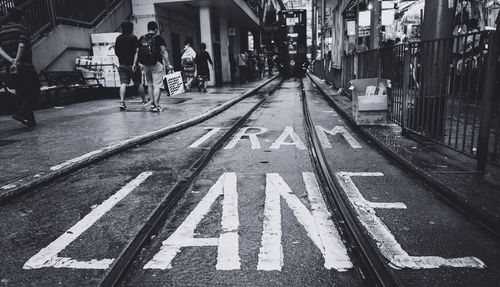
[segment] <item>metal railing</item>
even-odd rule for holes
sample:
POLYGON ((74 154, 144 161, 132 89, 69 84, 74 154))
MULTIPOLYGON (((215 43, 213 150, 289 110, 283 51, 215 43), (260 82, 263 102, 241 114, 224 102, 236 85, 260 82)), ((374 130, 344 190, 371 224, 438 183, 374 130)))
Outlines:
POLYGON ((10 7, 17 6, 26 13, 26 23, 32 34, 32 39, 35 40, 48 31, 61 24, 71 25, 85 27, 92 27, 109 11, 120 2, 125 0, 35 0, 20 0, 14 1, 0 0, 0 13, 5 14, 10 7))
MULTIPOLYGON (((478 159, 478 165, 484 167, 484 161, 500 165, 500 94, 493 92, 496 79, 496 89, 500 88, 500 84, 493 67, 499 64, 492 53, 498 54, 498 47, 494 40, 494 32, 482 31, 444 39, 404 44, 373 50, 343 57, 341 87, 347 92, 352 79, 378 77, 391 80, 392 86, 388 96, 390 120, 402 126, 404 131, 418 135, 430 141, 444 145, 452 149, 478 159), (487 91, 487 85, 494 87, 487 91)), ((316 74, 325 79, 329 77, 322 71, 318 71, 319 63, 313 67, 316 74)))

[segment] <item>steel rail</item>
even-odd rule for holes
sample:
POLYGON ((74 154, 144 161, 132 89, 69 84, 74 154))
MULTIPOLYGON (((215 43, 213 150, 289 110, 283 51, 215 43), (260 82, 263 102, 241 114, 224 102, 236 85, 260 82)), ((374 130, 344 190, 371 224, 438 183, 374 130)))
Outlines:
MULTIPOLYGON (((107 271, 103 279, 100 281, 99 286, 118 286, 123 279, 125 274, 140 252, 148 243, 152 235, 157 233, 179 202, 198 176, 206 167, 212 158, 233 135, 243 126, 250 116, 269 99, 265 96, 244 115, 198 160, 193 165, 190 170, 192 172, 182 180, 176 183, 172 190, 166 196, 162 198, 161 202, 150 215, 148 219, 136 236, 132 239, 107 271)), ((282 79, 278 84, 269 91, 267 95, 271 95, 281 85, 282 79)))
POLYGON ((324 186, 325 196, 331 209, 336 211, 336 214, 340 216, 344 223, 343 225, 347 236, 350 242, 354 243, 355 247, 352 251, 357 258, 361 265, 361 270, 370 282, 370 286, 382 286, 386 287, 399 285, 382 257, 377 251, 377 247, 368 235, 366 230, 359 221, 353 208, 346 194, 342 190, 337 178, 333 175, 315 129, 308 107, 306 96, 302 79, 300 80, 302 105, 305 129, 309 143, 308 148, 315 168, 324 186))

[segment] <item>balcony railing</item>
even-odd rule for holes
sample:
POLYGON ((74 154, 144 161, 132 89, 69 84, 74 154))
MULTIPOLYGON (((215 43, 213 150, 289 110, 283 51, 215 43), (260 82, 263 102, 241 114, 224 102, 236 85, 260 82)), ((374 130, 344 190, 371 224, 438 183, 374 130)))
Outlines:
POLYGON ((259 18, 260 19, 262 19, 262 7, 261 2, 265 0, 244 0, 247 4, 254 12, 259 18))

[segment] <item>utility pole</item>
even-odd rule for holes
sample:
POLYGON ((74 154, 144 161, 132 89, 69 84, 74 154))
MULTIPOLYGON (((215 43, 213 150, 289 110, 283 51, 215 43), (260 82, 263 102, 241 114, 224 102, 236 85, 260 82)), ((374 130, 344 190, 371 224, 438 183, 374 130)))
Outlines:
POLYGON ((422 40, 424 41, 436 39, 446 38, 451 36, 453 32, 453 24, 455 13, 455 1, 445 0, 425 0, 424 17, 422 28, 422 40))
POLYGON ((311 1, 312 9, 311 23, 312 25, 312 51, 312 59, 316 59, 317 53, 317 19, 316 21, 317 15, 316 16, 317 10, 317 0, 313 0, 311 1))
POLYGON ((381 1, 377 0, 372 0, 371 19, 370 43, 369 44, 370 49, 376 49, 380 47, 380 26, 379 26, 381 14, 381 1))
POLYGON ((422 24, 421 37, 424 42, 421 46, 422 80, 419 97, 417 99, 416 112, 421 115, 426 115, 426 119, 422 119, 421 123, 431 138, 439 139, 444 136, 444 129, 446 105, 446 91, 450 65, 452 60, 452 53, 453 45, 449 44, 445 45, 440 42, 432 40, 442 39, 451 37, 453 33, 453 25, 455 13, 455 1, 451 0, 425 0, 424 17, 422 24))
POLYGON ((325 0, 321 0, 321 59, 324 59, 325 55, 325 34, 324 36, 325 28, 325 10, 326 12, 325 5, 325 0))

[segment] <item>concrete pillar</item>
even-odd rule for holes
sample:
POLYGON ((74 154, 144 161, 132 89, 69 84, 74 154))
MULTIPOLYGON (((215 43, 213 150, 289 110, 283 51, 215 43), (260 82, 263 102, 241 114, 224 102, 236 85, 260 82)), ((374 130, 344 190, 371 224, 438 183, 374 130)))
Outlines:
POLYGON ((134 34, 138 37, 147 33, 147 23, 151 21, 157 21, 156 17, 156 13, 153 1, 151 0, 132 0, 132 12, 133 18, 132 22, 134 23, 134 34))
POLYGON ((220 26, 220 42, 221 56, 221 60, 222 78, 223 82, 231 82, 230 58, 229 57, 229 46, 228 29, 228 25, 227 18, 223 17, 222 16, 219 20, 220 26))
MULTIPOLYGON (((200 22, 200 26, 201 42, 205 43, 207 47, 207 51, 211 56, 213 61, 214 57, 213 50, 213 46, 211 26, 210 7, 208 6, 200 6, 199 11, 200 22)), ((215 84, 215 74, 213 70, 214 69, 210 69, 210 80, 207 85, 214 86, 215 84)))

